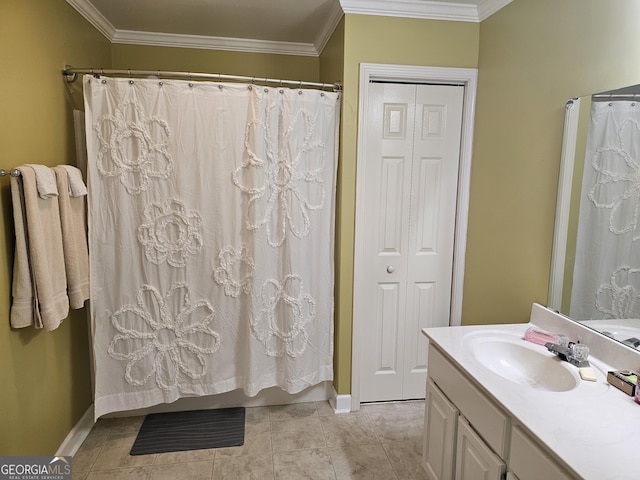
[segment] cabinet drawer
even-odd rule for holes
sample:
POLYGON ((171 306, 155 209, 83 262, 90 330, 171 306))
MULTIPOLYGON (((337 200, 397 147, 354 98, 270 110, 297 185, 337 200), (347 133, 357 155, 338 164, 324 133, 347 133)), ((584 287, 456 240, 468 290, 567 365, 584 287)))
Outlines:
POLYGON ((540 479, 569 480, 575 478, 564 470, 556 461, 539 446, 518 426, 514 426, 512 431, 511 448, 511 455, 509 463, 510 470, 516 475, 519 480, 535 480, 540 479))
POLYGON ((506 414, 491 401, 476 387, 455 367, 443 355, 432 343, 429 348, 428 369, 428 374, 449 399, 455 405, 484 440, 500 457, 507 458, 509 442, 510 421, 506 414))

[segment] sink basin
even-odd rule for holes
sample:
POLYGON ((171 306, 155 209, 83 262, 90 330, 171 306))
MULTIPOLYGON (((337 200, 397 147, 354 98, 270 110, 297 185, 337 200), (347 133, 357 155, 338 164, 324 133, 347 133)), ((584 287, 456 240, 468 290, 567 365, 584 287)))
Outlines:
POLYGON ((473 337, 468 343, 469 353, 482 365, 494 373, 514 383, 528 386, 537 389, 558 392, 562 392, 572 390, 578 386, 579 381, 575 367, 567 364, 541 346, 527 342, 515 335, 499 335, 487 334, 473 337))

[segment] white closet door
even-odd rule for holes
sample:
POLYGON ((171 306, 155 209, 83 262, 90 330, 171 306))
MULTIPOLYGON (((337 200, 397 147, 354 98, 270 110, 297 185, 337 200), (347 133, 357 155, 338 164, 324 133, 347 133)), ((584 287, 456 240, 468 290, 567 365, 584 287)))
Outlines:
POLYGON ((414 133, 409 218, 408 267, 406 284, 407 302, 405 322, 403 398, 420 398, 424 393, 427 363, 427 340, 421 333, 422 328, 449 325, 456 211, 463 100, 464 88, 455 86, 418 85, 416 95, 416 116, 414 133))
POLYGON ((357 298, 366 303, 363 310, 366 325, 362 363, 361 401, 393 400, 423 397, 426 379, 427 342, 419 330, 427 326, 448 325, 450 300, 462 111, 463 87, 437 85, 371 84, 369 91, 369 104, 367 110, 367 138, 365 168, 366 185, 357 188, 364 188, 366 201, 358 207, 357 215, 365 216, 364 227, 355 234, 365 237, 362 266, 356 273, 357 298))

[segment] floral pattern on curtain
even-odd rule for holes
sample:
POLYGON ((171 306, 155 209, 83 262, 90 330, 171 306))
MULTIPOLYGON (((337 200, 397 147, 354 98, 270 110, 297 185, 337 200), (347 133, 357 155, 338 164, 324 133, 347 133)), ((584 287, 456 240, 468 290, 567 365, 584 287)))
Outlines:
POLYGON ((110 78, 85 76, 84 82, 88 159, 90 264, 91 272, 91 320, 95 366, 95 417, 111 412, 142 408, 188 396, 212 395, 241 388, 249 397, 275 385, 292 394, 332 378, 335 186, 339 94, 332 92, 222 83, 110 78))
POLYGON ((593 102, 586 151, 580 207, 570 314, 576 320, 640 318, 640 226, 637 221, 640 210, 640 108, 635 102, 627 101, 593 102))

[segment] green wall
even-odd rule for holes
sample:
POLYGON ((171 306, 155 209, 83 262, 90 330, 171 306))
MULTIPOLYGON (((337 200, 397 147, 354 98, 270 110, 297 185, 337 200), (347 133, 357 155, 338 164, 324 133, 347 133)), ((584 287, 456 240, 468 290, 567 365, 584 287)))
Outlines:
POLYGON ((327 82, 343 81, 344 86, 342 104, 340 155, 338 171, 337 194, 336 258, 335 386, 339 394, 349 393, 351 386, 351 367, 354 223, 355 219, 355 151, 357 135, 358 66, 362 62, 458 67, 477 67, 479 25, 469 23, 447 22, 359 15, 347 15, 340 22, 319 57, 243 54, 243 53, 127 45, 112 45, 113 68, 163 69, 193 71, 219 72, 252 76, 265 76, 327 82))
POLYGON ((343 17, 336 27, 321 53, 319 60, 319 79, 321 82, 328 83, 342 82, 344 74, 344 37, 345 23, 343 17))
POLYGON ((479 76, 470 198, 470 209, 463 305, 463 324, 480 324, 524 322, 528 320, 532 302, 546 304, 548 287, 565 103, 569 98, 640 83, 640 3, 635 0, 516 0, 483 22, 480 27, 479 76))
MULTIPOLYGON (((479 68, 479 78, 464 292, 463 324, 527 321, 532 301, 546 303, 562 129, 566 99, 640 82, 640 36, 640 4, 635 0, 516 0, 480 24, 346 14, 319 58, 110 44, 63 0, 4 0, 0 12, 1 105, 0 128, 0 167, 8 168, 30 162, 52 165, 74 162, 71 109, 82 104, 77 81, 69 92, 59 73, 64 65, 146 69, 188 70, 344 83, 337 192, 336 259, 336 389, 342 394, 350 392, 358 83, 360 62, 412 65, 479 68)), ((7 179, 0 179, 0 214, 5 234, 0 236, 0 291, 6 324, 0 328, 0 408, 0 454, 52 454, 91 402, 85 310, 76 312, 55 332, 15 331, 8 328, 13 250, 13 222, 7 179)))
MULTIPOLYGON (((75 163, 72 118, 73 101, 60 72, 66 64, 86 65, 100 63, 110 65, 110 44, 63 0, 3 0, 0 10, 0 124, 0 167, 7 169, 26 163, 40 163, 52 166, 65 163, 75 163)), ((0 178, 0 288, 2 324, 0 330, 0 455, 49 455, 55 453, 67 434, 92 403, 86 313, 85 309, 76 311, 55 331, 47 332, 30 328, 13 331, 9 326, 14 238, 9 178, 0 178)))
POLYGON ((112 62, 113 68, 121 69, 164 70, 211 73, 215 73, 308 81, 319 81, 319 65, 320 61, 318 57, 238 52, 135 45, 112 44, 112 62))
MULTIPOLYGON (((314 81, 319 81, 319 57, 262 54, 112 44, 63 0, 4 0, 0 9, 0 61, 4 67, 0 71, 0 84, 2 112, 0 116, 0 168, 10 168, 26 163, 40 163, 51 166, 64 163, 75 163, 72 108, 83 109, 81 80, 67 86, 61 73, 65 65, 80 67, 182 70, 314 81)), ((86 310, 73 311, 60 328, 50 333, 31 329, 14 330, 9 327, 14 240, 12 210, 8 178, 0 179, 0 220, 4 227, 0 240, 0 293, 5 299, 1 304, 4 325, 0 327, 0 413, 0 455, 52 455, 92 402, 86 310)), ((325 66, 328 70, 335 61, 325 57, 325 66)))
MULTIPOLYGON (((335 29, 332 35, 323 50, 320 56, 320 81, 326 83, 343 82, 344 74, 344 43, 345 23, 344 16, 335 29)), ((336 321, 334 328, 334 384, 337 384, 341 378, 341 366, 344 360, 338 353, 340 345, 351 342, 351 329, 336 321)), ((334 303, 336 310, 341 303, 342 299, 340 295, 339 279, 341 275, 339 249, 335 251, 335 277, 336 281, 334 303)), ((336 210, 336 224, 340 223, 342 208, 339 197, 337 197, 336 210)), ((340 232, 337 229, 335 238, 336 246, 339 241, 340 232)), ((338 169, 337 185, 341 183, 341 171, 338 169)), ((339 143, 340 143, 339 150, 342 151, 342 136, 340 136, 339 143)), ((340 156, 338 163, 342 163, 340 156)), ((343 120, 341 116, 341 124, 343 120)))
POLYGON ((359 87, 359 63, 371 63, 468 68, 476 68, 478 59, 479 25, 474 23, 441 21, 349 14, 345 16, 344 53, 344 83, 341 131, 341 152, 337 190, 338 202, 336 249, 337 253, 336 340, 336 360, 335 384, 338 394, 346 394, 351 392, 351 366, 355 214, 357 123, 359 87))

